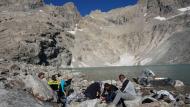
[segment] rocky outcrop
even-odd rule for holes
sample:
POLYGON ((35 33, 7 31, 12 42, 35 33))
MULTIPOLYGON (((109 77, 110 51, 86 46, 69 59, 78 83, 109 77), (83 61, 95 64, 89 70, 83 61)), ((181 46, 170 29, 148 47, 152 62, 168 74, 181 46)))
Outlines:
POLYGON ((139 5, 143 6, 146 12, 150 15, 150 14, 152 15, 167 16, 171 15, 177 12, 175 11, 180 8, 186 7, 190 5, 190 2, 187 0, 140 0, 139 3, 139 5))
POLYGON ((37 102, 31 95, 27 94, 23 91, 19 90, 21 91, 16 90, 12 90, 0 89, 0 96, 1 94, 0 102, 0 106, 3 107, 53 107, 53 105, 49 104, 43 104, 43 105, 37 102))
MULTIPOLYGON (((56 94, 53 93, 47 84, 47 81, 51 76, 56 74, 60 76, 58 78, 59 80, 63 79, 66 80, 72 78, 72 82, 71 87, 75 92, 77 96, 72 100, 68 107, 114 107, 110 104, 107 104, 102 102, 98 99, 92 100, 88 100, 82 99, 83 97, 81 94, 84 90, 90 84, 94 82, 95 81, 84 80, 89 76, 83 74, 79 72, 71 72, 70 70, 58 69, 57 67, 49 66, 43 66, 28 64, 20 62, 4 61, 0 61, 0 91, 1 89, 0 95, 4 97, 0 97, 0 106, 3 105, 3 107, 18 107, 22 106, 33 107, 59 107, 57 103, 56 102, 56 94), (42 81, 36 76, 41 72, 45 73, 45 77, 42 81), (76 98, 80 98, 79 100, 76 98), (14 99, 16 100, 11 100, 14 99)), ((154 100, 153 101, 155 102, 144 104, 142 104, 143 98, 147 98, 146 96, 151 94, 149 90, 157 89, 157 88, 152 87, 147 87, 147 88, 134 83, 134 85, 136 89, 139 96, 134 100, 129 101, 125 101, 125 104, 130 107, 144 107, 148 106, 153 107, 159 106, 160 107, 173 107, 173 103, 167 103, 162 101, 154 100)), ((175 103, 181 107, 181 105, 189 104, 189 95, 179 94, 178 93, 184 92, 185 86, 180 88, 181 91, 174 92, 177 90, 173 91, 172 91, 175 96, 178 96, 175 98, 180 100, 179 101, 175 103)), ((102 81, 102 83, 108 83, 113 84, 119 87, 120 85, 118 81, 112 80, 104 80, 106 81, 102 81)), ((160 87, 159 89, 164 89, 164 87, 160 87)), ((169 87, 165 87, 166 89, 169 87)))
POLYGON ((137 5, 114 9, 108 12, 102 12, 98 10, 92 12, 88 15, 82 18, 73 3, 67 3, 63 6, 45 6, 42 0, 2 0, 0 3, 0 46, 1 44, 0 53, 0 58, 10 60, 29 63, 30 64, 38 64, 43 65, 80 67, 103 66, 141 65, 154 64, 186 64, 190 63, 189 58, 190 58, 189 53, 190 51, 188 47, 190 40, 188 35, 189 33, 189 10, 190 2, 187 0, 139 0, 137 5))
POLYGON ((188 45, 190 42, 189 33, 189 29, 188 24, 190 20, 189 11, 187 7, 190 6, 189 0, 139 0, 139 3, 136 5, 112 10, 106 13, 99 11, 95 11, 90 14, 82 19, 78 25, 75 35, 76 36, 75 41, 74 49, 72 50, 73 56, 72 65, 77 67, 88 66, 110 66, 133 65, 160 64, 189 64, 189 51, 188 45))
POLYGON ((39 72, 46 71, 41 67, 35 66, 22 63, 12 62, 7 61, 3 62, 1 60, 0 65, 0 85, 1 83, 0 90, 1 91, 0 94, 1 95, 0 102, 0 106, 3 107, 48 107, 53 107, 53 103, 51 102, 53 99, 51 93, 52 93, 48 85, 47 86, 47 81, 46 83, 38 79, 36 76, 39 72))
POLYGON ((44 82, 40 80, 36 77, 31 75, 27 75, 29 76, 26 76, 26 79, 22 81, 25 83, 25 88, 31 91, 32 94, 37 98, 43 101, 45 101, 52 100, 52 99, 56 101, 56 99, 54 99, 54 96, 52 91, 50 87, 48 86, 47 81, 45 82, 44 80, 44 82))
POLYGON ((71 64, 72 54, 71 50, 75 37, 71 34, 67 32, 75 28, 76 24, 80 19, 80 15, 74 5, 75 4, 69 3, 61 7, 43 6, 42 0, 22 0, 18 1, 14 0, 8 1, 1 1, 3 8, 5 7, 11 10, 7 11, 3 11, 0 7, 0 18, 0 38, 1 38, 0 42, 1 48, 0 57, 3 59, 18 61, 24 62, 32 64, 49 65, 58 66, 62 65, 64 66, 68 66, 71 64), (13 6, 17 4, 19 8, 20 5, 25 7, 25 5, 30 7, 30 4, 36 6, 36 8, 28 8, 28 11, 20 10, 13 6), (15 8, 12 10, 9 8, 15 8))
POLYGON ((35 9, 40 7, 44 5, 43 0, 1 0, 0 3, 0 11, 27 11, 31 9, 35 9))
POLYGON ((20 62, 4 61, 0 61, 0 91, 1 89, 0 95, 3 96, 0 100, 0 106, 5 107, 25 107, 23 106, 30 107, 59 107, 57 103, 57 97, 56 95, 49 86, 48 87, 47 81, 51 76, 56 74, 59 75, 60 80, 64 79, 66 80, 72 78, 72 84, 71 88, 73 88, 76 92, 81 91, 86 88, 89 84, 88 80, 83 80, 83 75, 82 74, 77 72, 73 72, 61 69, 57 69, 57 67, 49 66, 43 66, 28 64, 20 62), (41 80, 37 77, 40 72, 43 72, 45 75, 45 79, 41 80))

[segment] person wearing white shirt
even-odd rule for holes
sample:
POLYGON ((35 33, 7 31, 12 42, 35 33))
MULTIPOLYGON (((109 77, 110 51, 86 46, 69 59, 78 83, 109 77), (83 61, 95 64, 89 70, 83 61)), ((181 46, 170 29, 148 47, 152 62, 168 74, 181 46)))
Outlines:
POLYGON ((132 82, 127 79, 122 73, 120 76, 119 74, 119 79, 122 83, 122 85, 121 89, 117 91, 116 97, 114 98, 113 103, 115 105, 117 105, 121 99, 126 100, 131 100, 135 99, 136 94, 137 96, 135 89, 135 88, 132 82))

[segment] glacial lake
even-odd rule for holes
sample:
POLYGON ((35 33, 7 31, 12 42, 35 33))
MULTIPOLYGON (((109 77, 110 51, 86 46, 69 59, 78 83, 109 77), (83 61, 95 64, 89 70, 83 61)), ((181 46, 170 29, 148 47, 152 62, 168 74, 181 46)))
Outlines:
POLYGON ((122 73, 126 75, 127 75, 127 77, 131 79, 134 78, 138 77, 141 73, 143 69, 148 68, 152 70, 156 75, 158 77, 169 77, 169 78, 183 81, 186 85, 190 85, 190 64, 185 64, 187 65, 158 65, 140 66, 132 66, 108 67, 98 67, 80 68, 65 68, 71 70, 73 71, 71 72, 81 72, 85 74, 86 76, 84 77, 88 80, 96 80, 94 81, 103 80, 116 80, 118 75, 122 73))

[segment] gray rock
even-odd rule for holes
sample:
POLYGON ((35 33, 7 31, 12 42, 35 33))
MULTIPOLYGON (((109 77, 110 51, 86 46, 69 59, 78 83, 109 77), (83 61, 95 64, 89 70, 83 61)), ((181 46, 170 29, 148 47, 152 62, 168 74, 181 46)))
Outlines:
POLYGON ((56 66, 60 66, 62 65, 67 66, 71 64, 72 56, 71 48, 73 47, 74 36, 68 33, 67 31, 74 29, 81 16, 75 7, 73 3, 69 3, 59 7, 48 6, 44 6, 41 0, 1 0, 0 3, 3 6, 0 6, 0 34, 2 38, 0 41, 1 50, 0 55, 1 59, 11 60, 29 63, 32 64, 49 65, 56 66), (22 6, 28 8, 27 13, 25 9, 17 9, 18 7, 22 8, 22 6), (4 11, 3 9, 7 10, 9 11, 4 11), (4 47, 6 44, 6 48, 4 47))
POLYGON ((29 95, 26 93, 22 91, 14 90, 10 90, 0 89, 0 107, 53 107, 52 105, 48 105, 41 103, 41 104, 36 101, 31 95, 29 95))
POLYGON ((30 75, 28 75, 24 81, 27 89, 30 89, 32 94, 38 99, 43 101, 47 101, 53 99, 54 97, 52 96, 54 96, 52 91, 51 88, 46 84, 48 83, 43 83, 45 82, 39 80, 39 79, 34 76, 30 75))
POLYGON ((5 87, 3 82, 0 82, 0 89, 4 89, 5 87))
POLYGON ((188 93, 185 98, 185 104, 190 104, 190 95, 188 93))
POLYGON ((0 3, 0 10, 3 11, 28 11, 30 9, 35 9, 40 7, 43 6, 44 2, 43 4, 43 0, 1 0, 0 3))
POLYGON ((137 97, 133 100, 128 100, 124 101, 125 105, 128 107, 139 107, 142 101, 142 98, 141 97, 137 97))
POLYGON ((175 80, 174 84, 173 85, 175 88, 180 87, 181 87, 185 86, 183 82, 179 80, 175 80))

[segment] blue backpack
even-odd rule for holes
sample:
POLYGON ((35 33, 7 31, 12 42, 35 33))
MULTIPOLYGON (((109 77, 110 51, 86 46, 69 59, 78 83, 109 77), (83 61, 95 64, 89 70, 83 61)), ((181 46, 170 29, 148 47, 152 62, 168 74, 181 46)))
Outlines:
POLYGON ((60 82, 61 87, 61 91, 64 92, 65 84, 65 80, 61 80, 61 84, 60 82))

